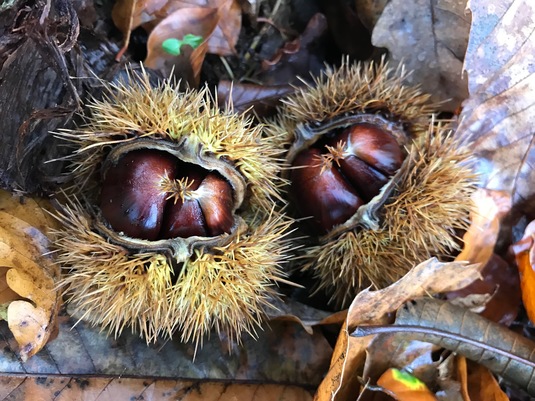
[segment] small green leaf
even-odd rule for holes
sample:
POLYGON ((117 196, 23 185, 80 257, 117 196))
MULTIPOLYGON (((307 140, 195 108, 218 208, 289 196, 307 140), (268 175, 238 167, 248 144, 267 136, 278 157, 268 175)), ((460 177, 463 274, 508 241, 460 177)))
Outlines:
POLYGON ((164 40, 162 44, 162 48, 166 53, 177 56, 180 55, 180 50, 182 43, 181 41, 175 38, 169 38, 165 40, 164 40))
POLYGON ((168 38, 162 42, 162 48, 166 53, 177 56, 181 54, 181 50, 182 46, 187 45, 194 49, 198 47, 203 41, 202 36, 195 35, 191 34, 186 34, 182 40, 174 38, 168 38))
POLYGON ((203 37, 201 36, 196 35, 192 34, 186 34, 183 38, 182 43, 183 41, 183 45, 188 45, 194 49, 198 47, 203 41, 203 37))
POLYGON ((421 390, 427 386, 417 378, 406 372, 396 369, 392 369, 392 377, 396 380, 400 382, 405 386, 411 390, 421 390))

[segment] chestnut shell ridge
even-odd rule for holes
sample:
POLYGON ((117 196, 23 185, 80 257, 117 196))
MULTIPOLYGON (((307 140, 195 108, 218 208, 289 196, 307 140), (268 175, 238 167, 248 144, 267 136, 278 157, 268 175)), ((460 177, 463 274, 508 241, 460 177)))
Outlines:
POLYGON ((230 232, 234 222, 232 212, 234 204, 231 185, 219 173, 206 170, 199 166, 181 161, 171 154, 160 150, 145 149, 132 151, 123 156, 115 165, 110 167, 105 173, 100 196, 100 205, 103 216, 114 230, 130 237, 153 241, 178 237, 187 238, 193 236, 215 236, 230 232))
POLYGON ((309 148, 299 152, 293 160, 290 178, 291 184, 291 196, 300 215, 315 234, 321 235, 325 234, 334 227, 343 223, 353 216, 359 207, 367 203, 377 195, 393 174, 400 168, 404 158, 403 152, 395 137, 388 132, 370 123, 359 123, 333 134, 326 135, 327 139, 321 139, 309 148))

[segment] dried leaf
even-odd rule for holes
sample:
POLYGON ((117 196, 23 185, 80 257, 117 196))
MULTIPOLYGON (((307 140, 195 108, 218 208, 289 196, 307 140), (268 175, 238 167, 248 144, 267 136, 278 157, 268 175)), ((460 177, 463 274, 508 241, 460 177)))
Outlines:
POLYGON ((435 257, 411 269, 405 276, 390 286, 378 291, 365 290, 358 294, 350 306, 348 316, 348 326, 351 328, 359 325, 382 321, 387 314, 397 310, 408 300, 428 295, 451 291, 464 287, 481 276, 476 266, 461 262, 441 263, 435 257))
POLYGON ((413 268, 401 279, 387 288, 377 291, 366 290, 359 293, 350 306, 346 323, 342 329, 335 348, 330 369, 320 386, 316 395, 317 401, 338 400, 347 400, 350 394, 358 393, 358 377, 366 358, 366 349, 372 339, 349 337, 348 326, 351 332, 357 326, 363 324, 383 324, 388 313, 395 311, 408 300, 430 294, 451 291, 465 287, 480 276, 477 268, 460 262, 442 263, 433 258, 413 268))
POLYGON ((327 368, 332 349, 318 329, 311 335, 295 323, 274 321, 258 333, 258 339, 245 335, 241 345, 234 346, 229 350, 227 339, 214 335, 205 341, 202 350, 198 350, 194 360, 195 345, 181 343, 178 339, 147 345, 144 339, 133 333, 123 333, 117 338, 110 338, 97 327, 91 327, 86 323, 67 316, 60 316, 60 330, 57 338, 47 344, 44 350, 23 363, 12 350, 17 346, 6 324, 0 325, 0 359, 2 372, 23 375, 59 376, 79 375, 109 377, 132 377, 140 379, 161 379, 172 378, 188 380, 221 380, 227 382, 269 383, 292 384, 314 389, 320 382, 327 368))
MULTIPOLYGON (((118 0, 113 7, 112 17, 115 24, 124 35, 125 44, 117 57, 119 58, 128 46, 130 34, 132 30, 142 25, 150 32, 165 19, 178 10, 187 9, 204 8, 208 10, 216 10, 218 14, 217 25, 212 29, 213 33, 207 41, 207 52, 224 56, 236 54, 235 48, 241 27, 241 7, 235 0, 190 0, 186 1, 180 0, 118 0)), ((185 26, 177 30, 186 34, 195 32, 188 32, 189 26, 185 26)), ((196 31, 209 29, 201 27, 196 27, 196 31)), ((184 35, 177 34, 171 37, 179 38, 184 35)))
POLYGON ((202 64, 207 51, 207 39, 213 32, 219 20, 219 16, 216 9, 196 7, 198 8, 183 8, 176 11, 160 22, 149 35, 147 46, 148 52, 145 62, 145 66, 159 71, 165 76, 170 76, 172 72, 179 79, 193 87, 198 87, 199 83, 202 64), (163 48, 163 42, 168 39, 181 38, 189 34, 204 38, 203 42, 195 49, 188 46, 183 47, 179 56, 167 53, 163 48))
POLYGON ((359 327, 352 335, 361 336, 380 333, 403 332, 408 333, 413 339, 432 343, 466 357, 486 367, 509 382, 533 395, 535 394, 535 343, 508 329, 467 310, 446 302, 430 298, 411 301, 397 311, 396 326, 359 327))
POLYGON ((349 3, 343 0, 320 0, 322 11, 327 18, 329 28, 335 43, 341 53, 347 55, 356 60, 363 60, 367 59, 371 56, 373 49, 369 31, 363 24, 360 19, 358 14, 350 7, 349 3))
POLYGON ((391 368, 384 372, 377 382, 377 384, 385 389, 394 396, 397 401, 434 401, 438 400, 422 381, 410 374, 399 370, 391 368))
POLYGON ((307 79, 311 76, 317 76, 324 68, 324 46, 320 46, 325 40, 326 35, 328 31, 327 20, 323 14, 316 13, 309 21, 303 33, 296 39, 287 43, 275 54, 271 60, 264 60, 262 64, 263 71, 257 78, 266 85, 276 85, 299 84, 299 78, 307 79))
POLYGON ((461 123, 457 131, 472 148, 477 159, 482 186, 491 189, 506 191, 512 195, 513 205, 521 207, 528 213, 535 213, 533 198, 535 175, 533 167, 535 151, 532 145, 535 132, 535 105, 533 101, 535 90, 535 64, 532 59, 535 52, 535 4, 529 0, 503 0, 490 3, 483 0, 472 0, 469 5, 473 15, 471 34, 464 67, 468 73, 470 94, 461 114, 461 123))
POLYGON ((289 85, 269 86, 253 84, 240 83, 223 80, 218 83, 217 93, 218 103, 221 105, 228 104, 232 104, 235 112, 241 113, 253 111, 258 117, 267 117, 273 115, 277 107, 280 103, 281 98, 293 92, 294 88, 289 85))
POLYGON ((73 400, 96 401, 135 400, 148 400, 169 401, 182 400, 195 401, 199 400, 216 401, 231 401, 235 400, 246 401, 252 400, 265 401, 281 401, 285 400, 308 401, 313 399, 307 390, 296 386, 269 384, 247 384, 182 380, 108 377, 83 377, 55 376, 44 377, 16 376, 8 376, 0 378, 0 400, 73 400))
POLYGON ((56 326, 56 320, 59 304, 59 295, 55 288, 54 279, 58 273, 57 268, 48 257, 42 255, 48 251, 48 241, 46 237, 37 227, 46 228, 50 218, 36 201, 29 199, 24 207, 12 199, 8 193, 0 192, 0 239, 1 295, 4 305, 7 305, 7 317, 8 324, 19 346, 21 359, 25 360, 39 351, 48 341, 56 326), (35 226, 31 225, 27 221, 32 222, 35 226))
POLYGON ((468 371, 466 389, 469 397, 467 401, 509 401, 509 397, 502 391, 494 375, 486 368, 480 365, 470 361, 467 361, 467 373, 468 371))
POLYGON ((523 238, 517 243, 512 246, 512 250, 515 255, 516 261, 520 274, 520 279, 522 299, 528 316, 531 321, 535 323, 535 248, 534 244, 535 234, 535 221, 531 221, 528 225, 525 230, 523 238))
POLYGON ((472 284, 460 290, 453 292, 447 294, 448 299, 457 305, 463 306, 478 313, 482 316, 493 321, 509 326, 517 316, 521 301, 520 279, 516 266, 508 263, 498 256, 494 254, 481 271, 482 279, 474 281, 472 284), (479 310, 473 309, 479 306, 479 310))
POLYGON ((456 261, 467 261, 474 264, 478 263, 485 265, 492 256, 500 230, 500 222, 509 212, 511 208, 511 198, 507 193, 499 191, 493 191, 482 189, 478 189, 472 197, 476 209, 471 214, 471 225, 463 237, 464 247, 460 254, 456 257, 456 261))
POLYGON ((471 285, 457 291, 448 293, 448 299, 455 299, 455 303, 472 309, 476 302, 480 302, 481 310, 481 315, 495 321, 505 324, 510 324, 516 316, 520 300, 518 275, 515 268, 504 261, 494 254, 494 250, 501 226, 501 221, 511 210, 511 198, 508 193, 501 191, 494 191, 479 188, 472 197, 475 209, 471 214, 471 225, 463 237, 464 246, 462 252, 456 257, 456 261, 467 261, 471 263, 480 263, 482 267, 481 271, 482 279, 474 281, 471 285), (479 294, 487 294, 486 297, 479 294))
POLYGON ((372 31, 377 22, 381 15, 385 7, 389 0, 355 0, 355 7, 358 13, 359 17, 368 30, 372 31))
POLYGON ((462 76, 462 70, 463 60, 468 41, 470 26, 470 17, 466 10, 466 0, 449 1, 431 0, 420 0, 408 2, 401 0, 392 0, 386 6, 373 31, 372 42, 375 46, 388 48, 392 59, 398 62, 403 62, 409 71, 414 71, 408 79, 409 84, 420 84, 425 92, 432 94, 432 100, 445 102, 440 108, 451 111, 455 110, 468 95, 466 78, 462 76))

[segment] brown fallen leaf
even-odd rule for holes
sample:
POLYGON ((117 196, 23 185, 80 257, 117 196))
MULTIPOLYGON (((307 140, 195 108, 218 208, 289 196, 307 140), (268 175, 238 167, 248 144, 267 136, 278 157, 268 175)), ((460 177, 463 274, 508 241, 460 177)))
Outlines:
POLYGON ((494 191, 481 188, 476 191, 472 197, 475 207, 471 214, 471 225, 463 237, 465 245, 461 253, 456 257, 457 261, 468 261, 472 263, 480 263, 482 267, 481 271, 482 279, 475 281, 465 288, 447 294, 448 299, 455 299, 454 303, 470 308, 475 307, 478 302, 481 307, 480 315, 505 324, 510 324, 517 314, 520 298, 518 275, 515 268, 493 253, 500 231, 502 219, 511 211, 511 196, 505 191, 494 191))
POLYGON ((0 380, 0 400, 17 400, 24 401, 47 400, 74 400, 97 401, 136 400, 147 400, 170 401, 182 400, 193 401, 201 400, 212 401, 231 401, 235 400, 246 401, 281 401, 285 400, 300 401, 308 401, 313 398, 306 389, 297 386, 268 384, 248 384, 183 380, 157 379, 139 379, 115 377, 53 376, 44 377, 16 376, 2 376, 0 380))
POLYGON ((480 365, 470 361, 468 361, 463 357, 458 357, 466 370, 466 381, 464 387, 465 401, 509 401, 509 397, 502 391, 494 375, 486 368, 480 365))
POLYGON ((535 343, 503 326, 497 324, 470 311, 447 302, 431 298, 422 298, 408 303, 398 310, 394 326, 359 327, 352 335, 357 336, 366 336, 372 334, 399 332, 404 332, 413 339, 433 343, 467 358, 487 368, 510 383, 526 391, 531 395, 535 394, 535 381, 534 377, 535 365, 535 343))
POLYGON ((385 47, 390 51, 391 59, 397 62, 402 62, 408 70, 414 72, 408 78, 408 84, 420 84, 425 92, 432 94, 433 101, 442 102, 441 106, 442 110, 454 111, 468 95, 466 78, 462 74, 462 67, 470 30, 470 15, 465 11, 466 1, 452 1, 444 2, 436 0, 420 0, 408 2, 403 0, 392 0, 387 4, 375 26, 372 35, 372 43, 378 47, 385 47))
POLYGON ((297 85, 301 83, 300 79, 308 80, 311 76, 317 76, 324 68, 324 60, 323 47, 328 29, 326 17, 320 13, 316 13, 309 21, 304 31, 299 37, 292 41, 285 43, 270 60, 264 60, 262 63, 262 71, 257 78, 266 85, 282 85, 293 84, 297 85))
POLYGON ((219 105, 232 104, 235 112, 241 113, 253 111, 256 116, 261 117, 269 117, 273 115, 280 104, 280 99, 294 91, 293 87, 289 85, 285 85, 269 86, 220 80, 216 91, 219 105))
MULTIPOLYGON (((241 8, 237 1, 232 0, 119 0, 115 3, 112 13, 112 17, 115 24, 124 36, 124 45, 117 57, 120 58, 128 46, 132 30, 142 25, 149 33, 167 17, 179 10, 197 8, 215 9, 220 17, 217 22, 212 34, 207 41, 207 52, 223 56, 236 54, 235 48, 241 27, 241 8)), ((185 34, 195 34, 187 31, 190 26, 179 27, 180 32, 185 31, 185 34)), ((172 37, 180 38, 184 36, 178 34, 172 37)), ((202 27, 195 27, 196 30, 203 30, 202 27)))
POLYGON ((366 349, 372 339, 350 337, 348 333, 361 324, 384 324, 388 314, 395 311, 404 304, 407 300, 427 295, 450 291, 464 287, 479 277, 479 271, 475 266, 460 262, 440 263, 434 258, 414 267, 401 279, 390 286, 378 291, 365 290, 358 294, 349 308, 347 320, 342 329, 335 348, 330 369, 326 377, 320 385, 315 399, 322 401, 333 400, 350 400, 352 394, 358 393, 359 383, 358 378, 366 357, 366 349))
POLYGON ((150 33, 147 44, 148 52, 145 62, 145 66, 157 70, 164 76, 169 77, 172 73, 178 79, 195 88, 199 85, 201 68, 207 51, 207 40, 212 34, 219 20, 217 9, 197 7, 198 8, 183 8, 176 11, 160 22, 150 33), (166 39, 182 38, 189 34, 199 36, 204 40, 199 46, 193 49, 189 46, 182 46, 180 56, 167 53, 162 46, 166 39))
POLYGON ((520 276, 521 291, 523 303, 529 318, 532 322, 535 322, 535 248, 534 244, 535 234, 535 221, 531 221, 528 225, 525 230, 523 238, 511 247, 512 251, 515 256, 520 276))
POLYGON ((482 0, 475 0, 470 2, 473 20, 464 67, 468 74, 470 97, 465 103, 460 117, 461 122, 457 132, 471 147, 477 160, 482 186, 490 189, 506 191, 511 194, 514 207, 532 215, 535 211, 535 203, 533 202, 535 174, 533 167, 535 156, 535 148, 533 144, 535 132, 535 104, 534 100, 535 86, 535 64, 532 59, 535 52, 535 4, 530 0, 504 0, 489 2, 482 0))
POLYGON ((59 295, 55 288, 54 280, 58 274, 58 270, 51 259, 43 254, 49 251, 47 238, 36 226, 46 228, 50 222, 50 218, 37 202, 28 198, 23 208, 4 190, 0 194, 0 263, 0 281, 2 305, 7 306, 7 315, 2 316, 7 322, 19 346, 19 353, 23 361, 37 353, 46 344, 56 327, 56 320, 60 302, 59 295), (31 221, 35 226, 26 222, 31 221))

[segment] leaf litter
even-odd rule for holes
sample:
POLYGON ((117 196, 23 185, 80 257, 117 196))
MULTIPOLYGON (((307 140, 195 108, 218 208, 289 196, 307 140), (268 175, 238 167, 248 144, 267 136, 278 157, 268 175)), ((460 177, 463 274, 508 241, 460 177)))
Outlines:
MULTIPOLYGON (((413 268, 408 275, 386 292, 363 291, 353 302, 335 348, 330 370, 319 388, 316 399, 354 400, 362 386, 356 373, 369 372, 375 355, 369 339, 357 339, 347 334, 359 324, 384 324, 389 322, 388 317, 410 299, 446 291, 449 298, 465 298, 464 305, 474 302, 479 307, 494 313, 493 319, 511 323, 516 303, 512 300, 504 311, 497 314, 492 302, 506 297, 507 292, 517 292, 515 283, 507 284, 503 276, 515 274, 509 261, 494 254, 501 221, 511 214, 510 205, 512 198, 513 213, 533 214, 531 165, 533 114, 533 31, 532 6, 527 0, 487 2, 472 0, 469 5, 473 18, 469 37, 470 14, 464 11, 464 2, 436 1, 412 6, 393 1, 369 19, 368 25, 373 31, 373 43, 389 49, 391 59, 404 62, 414 72, 412 77, 443 101, 451 97, 442 110, 454 110, 470 95, 463 105, 457 134, 471 147, 476 157, 483 187, 487 190, 480 200, 480 212, 472 217, 472 226, 464 238, 464 248, 457 261, 444 264, 431 260, 413 268), (392 27, 403 34, 385 37, 392 27), (479 263, 479 267, 458 263, 462 260, 479 263), (464 58, 466 74, 462 75, 461 66, 464 58), (406 27, 399 27, 403 14, 406 27), (430 18, 428 5, 436 19, 430 18), (442 282, 446 275, 451 282, 442 282), (429 36, 431 41, 419 40, 429 36), (407 30, 407 25, 418 29, 407 30), (409 30, 414 37, 405 35, 409 30)), ((197 87, 206 54, 235 55, 238 34, 241 27, 241 12, 239 2, 197 2, 165 1, 131 1, 117 2, 114 19, 127 40, 132 29, 142 24, 150 33, 149 56, 145 62, 167 77, 174 68, 175 76, 197 87), (181 39, 188 34, 196 34, 205 40, 197 47, 183 46, 182 60, 166 53, 162 46, 166 39, 181 39), (187 21, 184 9, 192 19, 187 21)), ((461 357, 447 358, 438 365, 429 357, 435 348, 426 345, 416 352, 413 361, 424 359, 425 363, 415 362, 416 372, 428 364, 438 371, 433 380, 449 384, 442 387, 442 393, 462 394, 463 400, 506 399, 496 381, 486 368, 466 361, 461 357)), ((258 102, 272 101, 286 92, 266 86, 268 79, 279 79, 293 75, 305 75, 307 63, 290 74, 285 72, 294 60, 301 62, 314 53, 303 52, 296 57, 288 41, 271 65, 257 87, 245 86, 238 100, 244 110, 258 102)), ((43 301, 40 290, 50 283, 45 279, 39 287, 12 265, 0 271, 0 297, 17 306, 22 301, 21 314, 39 315, 39 305, 51 306, 43 301)), ((526 230, 526 237, 516 246, 517 262, 522 272, 522 293, 528 314, 533 314, 529 287, 535 279, 530 258, 532 236, 526 230)), ((28 228, 16 220, 6 216, 9 227, 0 226, 2 237, 11 238, 14 233, 28 228)), ((401 368, 411 366, 411 361, 403 359, 403 352, 408 350, 410 343, 403 339, 399 354, 401 368)), ((383 387, 392 391, 392 371, 378 372, 374 375, 391 381, 383 387)), ((2 243, 2 252, 13 257, 11 249, 20 243, 2 243)), ((39 274, 54 278, 53 267, 45 266, 39 274)), ((310 324, 319 324, 324 319, 319 314, 310 324)), ((38 227, 50 224, 31 221, 30 226, 38 227)), ((258 12, 258 4, 249 1, 249 6, 258 12)), ((239 88, 240 82, 225 85, 239 88)), ((299 319, 299 311, 289 317, 299 319)), ((37 256, 35 248, 28 255, 37 256)), ((45 241, 38 248, 43 252, 45 241)))
POLYGON ((8 192, 2 191, 0 195, 0 258, 2 313, 1 318, 6 321, 19 346, 19 353, 22 360, 26 360, 43 348, 56 329, 56 321, 60 303, 59 296, 55 288, 55 280, 58 275, 58 270, 50 256, 45 254, 50 251, 44 230, 55 224, 47 213, 42 202, 27 198, 23 206, 16 197, 12 197, 8 192))

